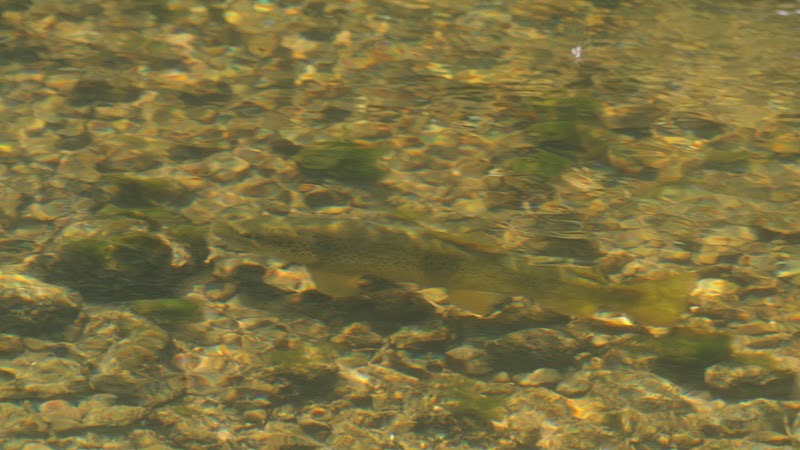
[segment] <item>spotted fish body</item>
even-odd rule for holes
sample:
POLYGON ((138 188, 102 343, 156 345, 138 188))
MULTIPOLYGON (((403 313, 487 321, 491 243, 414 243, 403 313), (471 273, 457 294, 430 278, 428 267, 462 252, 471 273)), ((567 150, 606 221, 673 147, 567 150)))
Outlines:
POLYGON ((611 284, 594 268, 579 266, 543 264, 521 254, 514 253, 504 254, 479 251, 421 233, 415 229, 391 228, 354 220, 320 222, 313 216, 293 219, 281 218, 247 219, 213 224, 211 232, 214 244, 229 250, 246 252, 306 265, 321 292, 337 297, 353 296, 358 289, 353 280, 361 276, 370 276, 395 282, 415 283, 420 286, 446 288, 454 304, 479 314, 490 312, 494 297, 490 295, 474 295, 479 293, 503 296, 522 295, 549 309, 565 314, 585 316, 604 308, 621 311, 646 324, 663 325, 672 323, 685 310, 689 294, 695 285, 695 274, 687 273, 659 281, 651 281, 630 285, 611 284))

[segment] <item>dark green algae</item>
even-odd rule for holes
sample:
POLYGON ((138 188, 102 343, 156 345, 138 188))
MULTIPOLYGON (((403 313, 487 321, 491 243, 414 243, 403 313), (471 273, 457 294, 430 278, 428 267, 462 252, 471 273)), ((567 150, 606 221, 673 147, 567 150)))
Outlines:
POLYGON ((56 251, 54 259, 46 268, 45 280, 67 286, 80 292, 85 299, 92 301, 118 301, 167 296, 173 293, 175 284, 184 270, 173 266, 173 250, 167 242, 159 236, 145 232, 129 232, 121 234, 104 237, 90 237, 66 240, 56 251))
POLYGON ((106 198, 106 204, 96 212, 93 220, 73 225, 73 229, 56 239, 52 254, 39 268, 46 281, 66 286, 79 291, 85 300, 108 302, 174 297, 183 279, 203 266, 208 250, 206 227, 191 224, 176 211, 192 197, 188 191, 170 178, 111 174, 102 177, 100 191, 106 198))
POLYGON ((459 378, 448 384, 439 391, 440 403, 453 414, 460 417, 476 419, 487 423, 502 420, 506 412, 504 404, 510 395, 505 393, 491 393, 482 388, 483 383, 478 382, 465 377, 459 378))
POLYGON ((199 321, 202 317, 202 306, 199 302, 181 298, 162 298, 160 299, 143 299, 132 302, 130 309, 135 313, 145 317, 162 326, 168 326, 199 321))
POLYGON ((322 141, 306 145, 294 158, 301 169, 302 173, 306 176, 314 178, 330 178, 341 182, 354 184, 367 183, 373 183, 380 180, 387 172, 379 164, 380 158, 384 153, 383 149, 375 146, 349 141, 322 141))

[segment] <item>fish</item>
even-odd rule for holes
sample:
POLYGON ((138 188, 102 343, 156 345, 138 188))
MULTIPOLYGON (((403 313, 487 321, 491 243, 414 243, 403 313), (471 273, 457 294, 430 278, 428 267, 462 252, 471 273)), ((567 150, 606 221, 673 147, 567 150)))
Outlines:
POLYGON ((318 291, 334 298, 350 297, 360 293, 360 280, 367 276, 398 283, 412 283, 424 288, 444 288, 451 304, 480 316, 490 315, 499 300, 510 296, 524 296, 546 309, 570 316, 587 317, 603 310, 621 311, 642 324, 663 326, 673 324, 686 309, 697 278, 693 272, 679 273, 662 280, 651 280, 628 284, 611 283, 596 267, 570 264, 543 263, 534 257, 514 252, 480 250, 438 237, 412 226, 391 226, 350 219, 330 220, 310 216, 263 217, 216 221, 210 228, 210 241, 213 246, 229 251, 248 253, 306 266, 318 291))

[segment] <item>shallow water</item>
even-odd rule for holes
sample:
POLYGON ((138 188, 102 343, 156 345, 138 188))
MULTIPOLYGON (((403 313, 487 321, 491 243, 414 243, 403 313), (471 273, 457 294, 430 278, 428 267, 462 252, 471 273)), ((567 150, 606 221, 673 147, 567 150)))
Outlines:
POLYGON ((621 448, 793 448, 797 445, 796 400, 800 210, 800 164, 800 2, 642 1, 347 1, 8 1, 0 1, 0 291, 3 303, 0 325, 0 440, 5 448, 399 448, 621 448), (404 285, 428 276, 354 279, 329 268, 325 282, 350 282, 361 294, 337 301, 316 292, 313 257, 280 260, 260 246, 230 250, 212 224, 285 217, 325 222, 326 231, 354 219, 376 233, 383 229, 481 255, 512 255, 534 264, 562 266, 593 277, 570 282, 631 285, 694 272, 699 280, 683 316, 666 328, 639 326, 599 298, 565 298, 572 304, 593 303, 584 317, 561 316, 536 307, 536 298, 503 299, 487 319, 448 305, 440 286, 404 285))

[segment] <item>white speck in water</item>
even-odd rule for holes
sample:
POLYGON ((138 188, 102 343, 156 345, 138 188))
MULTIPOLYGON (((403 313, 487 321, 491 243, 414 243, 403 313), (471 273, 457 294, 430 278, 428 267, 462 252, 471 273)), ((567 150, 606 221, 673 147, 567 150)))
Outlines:
POLYGON ((578 46, 571 49, 571 53, 574 59, 576 65, 581 63, 582 53, 582 46, 578 46))

